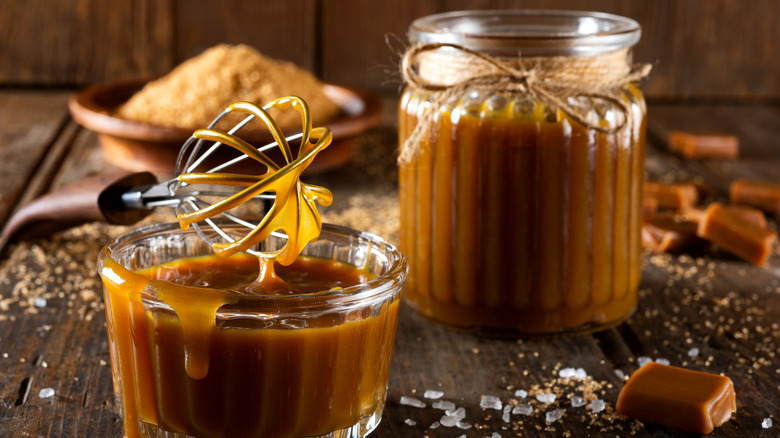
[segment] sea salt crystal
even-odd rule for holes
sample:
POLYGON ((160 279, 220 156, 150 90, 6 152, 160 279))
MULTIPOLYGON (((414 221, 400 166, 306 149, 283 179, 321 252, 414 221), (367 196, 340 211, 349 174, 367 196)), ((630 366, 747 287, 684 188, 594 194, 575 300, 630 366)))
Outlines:
POLYGON ((457 407, 456 406, 453 402, 450 401, 441 400, 434 402, 432 405, 433 408, 441 410, 453 410, 457 407))
POLYGON ((614 371, 616 375, 617 375, 619 379, 623 380, 625 378, 625 374, 622 370, 618 369, 615 369, 614 371))
POLYGON ((48 387, 40 390, 39 395, 40 398, 47 398, 52 397, 55 393, 54 389, 50 387, 48 387))
POLYGON ((771 428, 773 424, 773 422, 771 418, 767 417, 768 418, 764 418, 761 424, 762 426, 762 428, 767 429, 771 428))
POLYGON ((428 428, 432 429, 436 429, 440 427, 441 426, 439 422, 437 421, 433 423, 432 423, 430 427, 428 428))
POLYGON ((576 370, 574 368, 570 368, 566 367, 568 368, 564 368, 559 371, 559 377, 564 378, 570 378, 574 376, 576 370))
POLYGON ((460 420, 460 418, 453 416, 445 415, 441 417, 439 421, 442 426, 447 427, 455 427, 460 420))
POLYGON ((549 423, 555 422, 562 418, 564 414, 564 410, 560 409, 556 409, 551 411, 546 412, 545 416, 545 420, 549 423))
POLYGON ((693 358, 698 356, 700 352, 699 348, 695 347, 693 347, 687 352, 688 356, 693 358))
POLYGON ((514 407, 512 411, 512 414, 530 416, 533 412, 533 406, 525 404, 521 404, 514 407))
POLYGON ((34 299, 34 305, 39 308, 42 308, 46 306, 47 305, 47 301, 46 299, 41 297, 38 297, 34 299))
POLYGON ((489 437, 484 437, 487 438, 502 438, 500 434, 496 432, 495 432, 489 437))
POLYGON ((404 422, 408 425, 411 426, 415 426, 417 424, 415 420, 407 418, 404 422))
POLYGON ((526 398, 528 394, 526 390, 521 389, 516 390, 514 394, 516 398, 517 397, 521 399, 525 399, 526 398))
POLYGON ((588 406, 594 413, 602 412, 605 408, 605 402, 602 400, 598 399, 591 402, 588 406))
POLYGON ((426 390, 424 394, 424 398, 431 399, 437 399, 441 398, 444 394, 443 392, 434 390, 426 390))
POLYGON ((640 356, 637 358, 637 362, 640 368, 644 366, 653 361, 652 358, 645 356, 640 356))
POLYGON ((457 417, 460 419, 465 418, 466 414, 465 409, 464 407, 458 407, 457 409, 451 410, 446 410, 444 415, 457 417))
POLYGON ((495 396, 487 395, 482 397, 480 401, 480 407, 483 409, 491 409, 502 410, 502 403, 500 399, 495 396))
POLYGON ((427 406, 426 405, 425 403, 413 397, 401 396, 400 400, 400 404, 403 405, 415 407, 419 408, 423 408, 427 406))
POLYGON ((655 362, 664 365, 670 365, 670 361, 668 359, 662 358, 657 358, 655 362))
POLYGON ((465 422, 461 420, 456 424, 456 427, 462 430, 467 430, 471 428, 473 426, 469 423, 465 422))
POLYGON ((556 398, 556 395, 551 393, 541 393, 536 396, 537 401, 548 404, 554 402, 556 398))
POLYGON ((508 423, 510 420, 510 415, 512 407, 512 406, 508 404, 503 408, 502 419, 503 421, 508 423))
POLYGON ((583 368, 579 368, 575 369, 575 368, 568 367, 560 370, 559 373, 559 377, 564 378, 575 378, 580 380, 584 380, 587 376, 587 374, 583 368))
POLYGON ((585 405, 585 402, 583 398, 579 396, 573 396, 571 399, 571 406, 576 408, 585 405))

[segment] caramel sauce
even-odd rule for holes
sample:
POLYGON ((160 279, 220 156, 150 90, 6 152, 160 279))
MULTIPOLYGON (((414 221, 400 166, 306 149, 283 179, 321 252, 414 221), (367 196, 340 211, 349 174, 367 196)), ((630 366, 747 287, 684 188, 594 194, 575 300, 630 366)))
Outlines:
POLYGON ((373 307, 327 313, 305 319, 282 316, 288 306, 296 306, 296 295, 341 288, 370 281, 374 276, 367 271, 329 260, 301 257, 287 267, 243 253, 229 257, 207 256, 183 259, 137 272, 130 271, 109 258, 101 271, 104 283, 115 390, 124 409, 125 427, 128 438, 141 437, 141 422, 193 436, 252 436, 275 437, 319 435, 352 425, 384 404, 399 304, 397 300, 385 302, 378 313, 373 307), (274 308, 256 312, 254 316, 230 316, 235 312, 252 313, 253 300, 276 296, 274 308), (218 312, 227 316, 214 319, 218 312))
MULTIPOLYGON (((642 201, 644 169, 645 127, 644 102, 635 87, 625 97, 632 105, 635 123, 615 135, 584 128, 563 113, 551 111, 538 103, 524 107, 510 100, 502 107, 488 97, 468 97, 440 109, 429 135, 424 138, 415 159, 399 166, 399 186, 401 209, 400 245, 411 265, 406 298, 422 315, 455 327, 508 330, 524 333, 549 333, 589 330, 619 322, 635 309, 640 276, 642 201)), ((411 134, 428 99, 425 92, 406 91, 399 107, 399 139, 401 144, 411 134)))

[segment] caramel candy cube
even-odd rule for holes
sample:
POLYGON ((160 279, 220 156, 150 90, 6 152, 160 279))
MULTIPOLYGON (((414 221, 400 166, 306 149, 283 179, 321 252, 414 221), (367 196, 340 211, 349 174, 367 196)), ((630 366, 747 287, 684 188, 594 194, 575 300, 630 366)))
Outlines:
POLYGON ((658 208, 664 208, 678 210, 687 209, 691 207, 698 201, 699 197, 697 188, 692 184, 665 184, 653 182, 645 182, 643 188, 643 193, 645 198, 656 200, 658 208))
MULTIPOLYGON (((766 217, 761 210, 751 207, 740 205, 724 205, 724 209, 731 211, 740 216, 744 219, 762 228, 767 228, 767 222, 766 217)), ((699 223, 704 216, 704 210, 699 208, 691 208, 682 212, 683 216, 692 221, 699 223)))
POLYGON ((730 210, 720 203, 713 203, 705 210, 698 227, 697 234, 701 237, 714 243, 745 260, 756 265, 763 265, 770 255, 772 247, 777 238, 777 234, 750 221, 733 210, 730 210))
POLYGON ((776 183, 764 181, 759 181, 747 179, 739 179, 730 184, 730 201, 735 204, 741 204, 755 207, 774 214, 780 216, 780 183, 776 183))
POLYGON ((683 215, 671 213, 662 213, 645 218, 642 228, 642 243, 645 248, 658 252, 682 252, 697 247, 707 242, 697 235, 698 222, 690 217, 683 215))
POLYGON ((689 432, 706 434, 712 432, 714 428, 726 422, 736 410, 735 393, 732 382, 728 377, 659 364, 652 361, 636 371, 625 384, 619 396, 616 408, 618 413, 641 421, 656 423, 685 430, 689 432))
POLYGON ((658 207, 658 203, 657 199, 648 197, 643 197, 643 211, 644 217, 648 217, 653 215, 657 213, 658 207))
POLYGON ((733 135, 718 132, 700 133, 696 133, 680 131, 673 131, 669 133, 668 142, 668 146, 670 150, 690 159, 708 158, 725 159, 736 159, 739 154, 739 141, 737 137, 733 135))

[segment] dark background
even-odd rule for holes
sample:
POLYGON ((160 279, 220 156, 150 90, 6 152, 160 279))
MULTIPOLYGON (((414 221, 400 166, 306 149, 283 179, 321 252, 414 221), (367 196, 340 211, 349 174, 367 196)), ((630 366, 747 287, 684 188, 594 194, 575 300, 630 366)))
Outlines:
POLYGON ((466 9, 543 8, 593 10, 615 13, 636 19, 643 26, 643 36, 635 51, 635 60, 655 65, 651 77, 642 87, 650 101, 697 102, 776 102, 780 101, 780 1, 774 0, 441 0, 297 0, 263 1, 229 0, 0 0, 0 86, 73 86, 163 74, 182 61, 218 43, 246 43, 271 56, 292 61, 316 73, 325 81, 367 89, 388 97, 398 94, 397 53, 406 41, 406 29, 415 18, 437 12, 466 9), (388 38, 394 41, 392 49, 386 42, 388 38))

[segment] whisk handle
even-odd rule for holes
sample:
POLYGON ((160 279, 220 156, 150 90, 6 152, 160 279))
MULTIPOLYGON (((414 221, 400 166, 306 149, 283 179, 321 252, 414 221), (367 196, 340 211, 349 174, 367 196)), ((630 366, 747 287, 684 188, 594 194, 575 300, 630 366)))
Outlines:
POLYGON ((78 181, 41 197, 25 205, 14 214, 7 223, 2 232, 1 238, 6 241, 37 237, 85 223, 96 221, 120 225, 128 225, 139 221, 148 215, 152 210, 142 210, 128 209, 121 201, 122 194, 136 187, 155 184, 157 180, 149 171, 129 174, 101 174, 78 181))

